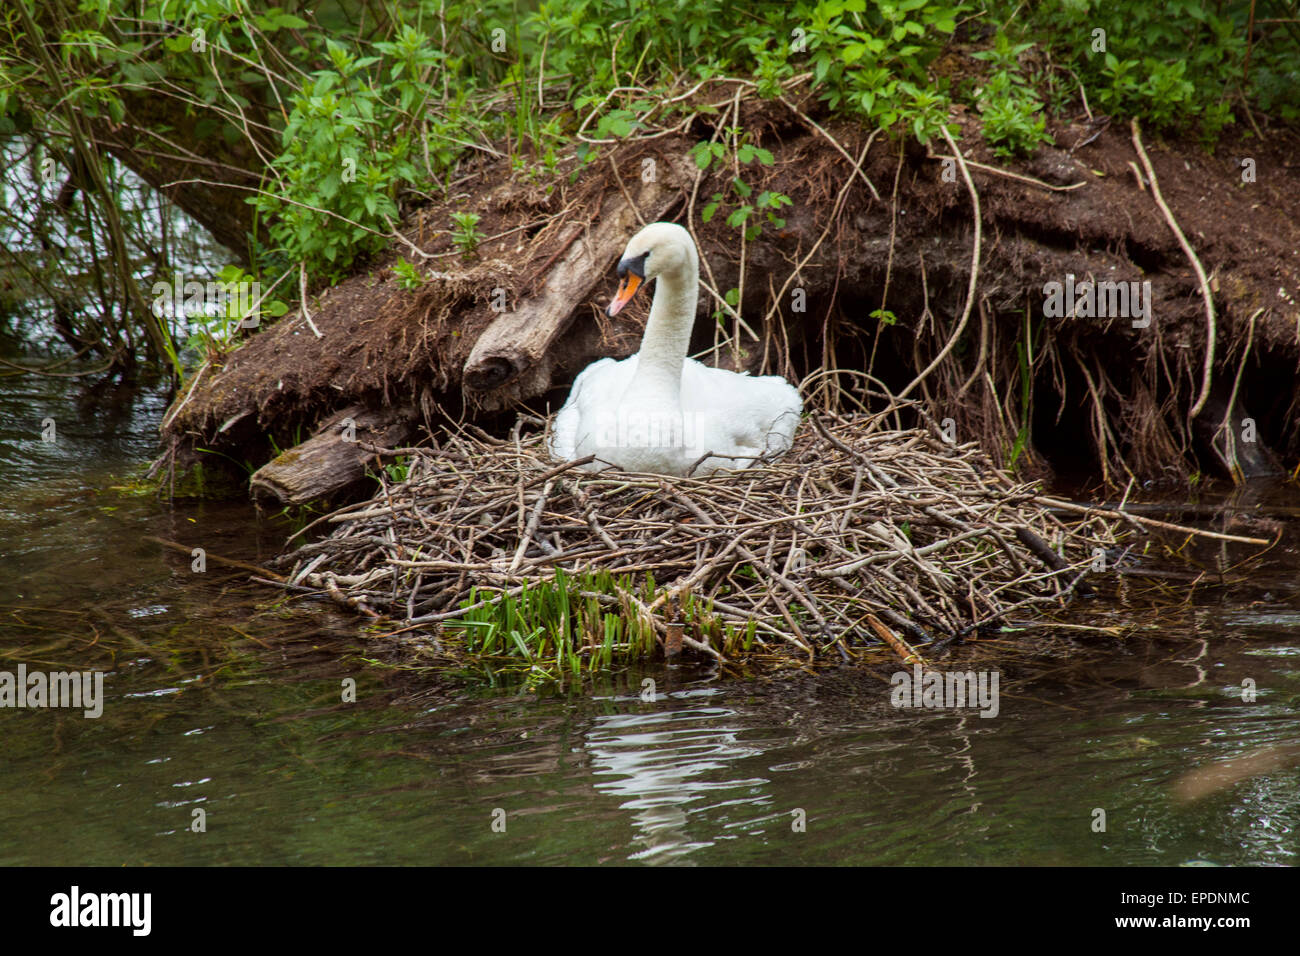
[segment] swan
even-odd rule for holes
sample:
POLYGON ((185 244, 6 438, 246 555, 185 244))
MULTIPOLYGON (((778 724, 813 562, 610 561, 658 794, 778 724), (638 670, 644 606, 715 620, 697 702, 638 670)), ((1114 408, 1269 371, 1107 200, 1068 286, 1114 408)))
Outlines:
POLYGON ((597 460, 582 467, 596 471, 614 464, 624 470, 674 476, 711 474, 720 469, 742 469, 785 453, 790 447, 803 409, 798 390, 779 376, 756 377, 707 366, 686 357, 698 300, 698 253, 690 233, 678 224, 659 222, 646 225, 630 240, 616 270, 622 281, 606 313, 614 317, 649 279, 658 280, 639 352, 621 361, 606 357, 587 366, 574 381, 568 398, 556 416, 548 447, 555 458, 570 461, 595 454, 597 460))

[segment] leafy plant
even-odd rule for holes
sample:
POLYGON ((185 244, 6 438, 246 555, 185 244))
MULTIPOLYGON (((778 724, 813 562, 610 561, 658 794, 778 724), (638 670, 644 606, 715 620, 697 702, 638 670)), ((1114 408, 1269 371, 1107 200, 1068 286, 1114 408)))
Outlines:
POLYGON ((484 600, 476 588, 462 605, 463 614, 444 625, 447 636, 461 640, 464 651, 493 671, 511 668, 523 669, 531 681, 555 680, 610 668, 617 662, 634 661, 651 653, 657 641, 653 626, 636 614, 623 614, 619 603, 601 602, 600 595, 632 595, 648 601, 654 592, 654 581, 648 575, 638 588, 630 575, 615 577, 608 572, 585 573, 573 578, 558 567, 553 579, 484 600))
MULTIPOLYGON (((782 207, 792 205, 792 200, 783 193, 765 190, 751 200, 754 189, 739 176, 734 176, 728 185, 736 203, 725 219, 728 225, 742 232, 745 241, 753 241, 761 234, 764 222, 778 228, 784 227, 786 221, 777 214, 782 207)), ((728 132, 728 141, 736 143, 735 160, 737 164, 747 164, 756 161, 763 166, 773 166, 774 158, 772 152, 747 142, 749 134, 731 128, 728 132)), ((725 166, 729 154, 727 146, 717 141, 700 141, 691 151, 692 158, 699 169, 706 170, 715 163, 725 166)), ((701 221, 708 223, 727 200, 726 194, 720 191, 713 194, 701 211, 701 221)))
POLYGON ((742 41, 755 57, 760 91, 773 96, 795 71, 811 70, 813 82, 830 108, 860 113, 882 128, 900 127, 926 144, 946 118, 947 96, 935 87, 926 67, 937 57, 956 28, 958 15, 971 9, 971 4, 914 0, 823 0, 794 4, 789 21, 801 25, 798 39, 773 46, 762 37, 752 36, 742 41))
POLYGON ((1043 113, 1043 104, 1020 70, 1019 59, 1035 45, 1031 43, 1012 44, 1005 33, 998 33, 993 49, 975 53, 972 57, 991 62, 995 68, 977 95, 977 104, 983 118, 983 135, 996 155, 1004 158, 1031 153, 1041 144, 1054 141, 1046 132, 1046 118, 1043 113))
POLYGON ((408 291, 420 288, 427 280, 415 265, 402 257, 390 267, 396 276, 399 285, 408 291))
POLYGON ((223 268, 214 280, 224 297, 209 311, 207 302, 190 309, 188 301, 174 302, 173 306, 192 330, 185 344, 185 350, 196 353, 225 354, 236 341, 240 330, 259 328, 265 319, 282 317, 290 309, 284 301, 270 297, 271 284, 261 282, 254 274, 233 263, 223 268))
POLYGON ((1165 6, 1126 0, 1101 4, 1067 0, 1049 0, 1027 7, 1028 16, 1018 27, 1039 38, 1052 61, 1070 70, 1085 89, 1093 110, 1121 117, 1138 117, 1155 130, 1198 129, 1206 143, 1214 142, 1225 125, 1234 121, 1232 103, 1250 91, 1286 122, 1300 121, 1300 73, 1297 69, 1296 36, 1293 24, 1256 23, 1247 76, 1247 31, 1257 6, 1249 0, 1185 0, 1165 6), (1290 78, 1284 85, 1274 82, 1282 74, 1290 78))
MULTIPOLYGON (((378 61, 376 57, 358 57, 337 41, 325 41, 332 68, 315 71, 295 97, 281 140, 284 151, 271 162, 271 170, 279 191, 263 191, 251 200, 266 219, 275 251, 291 262, 302 261, 311 269, 339 276, 357 256, 382 249, 398 211, 395 196, 399 185, 417 178, 411 159, 412 139, 401 112, 392 109, 365 69, 378 61)), ((395 90, 400 101, 412 95, 400 83, 395 90)))
POLYGON ((451 216, 453 227, 451 237, 454 244, 465 254, 471 254, 475 252, 482 238, 477 228, 481 218, 479 214, 471 212, 453 212, 451 216))

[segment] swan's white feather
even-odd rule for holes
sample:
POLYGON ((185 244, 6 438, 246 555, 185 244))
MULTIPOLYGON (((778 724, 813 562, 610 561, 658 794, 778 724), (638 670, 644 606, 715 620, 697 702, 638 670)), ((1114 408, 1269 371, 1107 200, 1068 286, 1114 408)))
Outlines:
POLYGON ((758 457, 775 458, 789 450, 803 407, 798 391, 780 376, 753 376, 710 367, 691 359, 683 360, 680 431, 674 431, 675 423, 657 417, 673 413, 650 408, 639 413, 635 404, 630 407, 624 401, 637 366, 638 354, 622 360, 602 359, 586 367, 575 380, 568 399, 555 418, 551 438, 551 454, 568 461, 596 453, 598 460, 587 467, 593 470, 616 464, 628 470, 677 475, 685 474, 705 453, 714 453, 691 473, 704 476, 719 468, 748 468, 758 457), (622 426, 624 439, 640 425, 650 434, 658 427, 660 437, 680 434, 680 441, 628 445, 627 441, 610 442, 611 430, 622 426), (620 420, 619 409, 627 410, 620 420))

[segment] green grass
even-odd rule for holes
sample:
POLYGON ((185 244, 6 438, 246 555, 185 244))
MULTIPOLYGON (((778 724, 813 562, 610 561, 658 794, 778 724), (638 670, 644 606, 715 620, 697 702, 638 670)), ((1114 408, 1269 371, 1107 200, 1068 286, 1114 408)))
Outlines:
MULTIPOLYGON (((475 588, 461 606, 464 613, 442 625, 442 636, 452 641, 473 671, 492 674, 509 673, 525 677, 530 684, 547 681, 564 682, 625 667, 660 655, 659 640, 653 627, 635 605, 651 605, 657 588, 650 574, 637 581, 630 575, 615 576, 605 571, 570 575, 558 568, 553 578, 525 585, 514 594, 475 588)), ((754 621, 740 628, 717 620, 709 603, 686 598, 681 607, 687 635, 694 633, 732 659, 751 653, 756 631, 754 621)))

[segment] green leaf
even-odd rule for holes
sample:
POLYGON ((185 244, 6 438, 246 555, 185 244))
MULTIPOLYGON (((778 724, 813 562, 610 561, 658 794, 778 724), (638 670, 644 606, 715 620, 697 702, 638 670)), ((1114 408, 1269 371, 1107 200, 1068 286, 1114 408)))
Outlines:
POLYGON ((712 161, 712 155, 709 142, 699 142, 691 149, 691 155, 693 160, 699 169, 704 170, 708 169, 712 161))
POLYGON ((861 58, 867 51, 867 47, 865 43, 859 42, 846 45, 840 52, 840 59, 847 65, 851 65, 861 58))
POLYGON ((746 223, 753 210, 751 205, 746 204, 738 208, 730 213, 726 221, 729 226, 739 229, 746 223))

